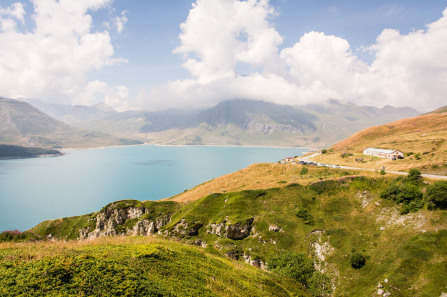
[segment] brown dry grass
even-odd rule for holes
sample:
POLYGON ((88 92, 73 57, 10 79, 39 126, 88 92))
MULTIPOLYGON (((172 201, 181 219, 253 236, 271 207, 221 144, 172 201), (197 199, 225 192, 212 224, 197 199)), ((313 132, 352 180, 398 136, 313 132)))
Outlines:
POLYGON ((336 164, 354 167, 380 169, 383 165, 387 170, 402 171, 406 171, 411 168, 430 168, 435 164, 442 168, 447 161, 447 114, 428 114, 411 118, 400 120, 384 125, 367 128, 336 144, 332 147, 328 154, 318 156, 314 159, 329 164, 336 164), (380 158, 363 155, 362 150, 369 147, 398 150, 405 153, 413 152, 414 154, 403 159, 394 161, 380 158), (351 153, 354 155, 345 159, 341 157, 341 153, 351 153), (364 158, 365 163, 357 162, 356 158, 364 158), (420 159, 414 156, 419 153, 420 159))
POLYGON ((285 186, 292 183, 297 183, 306 185, 324 178, 337 178, 344 175, 359 175, 378 176, 377 172, 362 172, 354 170, 349 170, 331 169, 323 167, 307 167, 309 171, 304 175, 299 174, 304 166, 293 164, 263 163, 259 163, 240 170, 211 180, 197 186, 187 191, 166 199, 181 202, 191 202, 211 194, 247 190, 265 189, 269 188, 285 186))

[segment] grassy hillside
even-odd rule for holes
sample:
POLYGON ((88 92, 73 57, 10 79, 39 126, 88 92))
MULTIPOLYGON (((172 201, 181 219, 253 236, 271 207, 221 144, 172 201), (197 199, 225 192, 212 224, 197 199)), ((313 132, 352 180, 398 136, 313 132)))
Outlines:
MULTIPOLYGON (((338 169, 318 168, 309 168, 307 173, 302 173, 304 166, 276 164, 263 172, 281 179, 272 181, 276 186, 269 189, 226 191, 205 196, 185 204, 168 201, 150 202, 127 201, 114 203, 96 213, 84 216, 44 222, 31 230, 44 237, 51 233, 56 238, 74 238, 82 228, 89 227, 92 231, 105 209, 112 213, 132 207, 148 207, 153 218, 170 212, 170 221, 159 229, 159 234, 178 239, 182 242, 202 246, 202 253, 206 251, 218 255, 225 255, 240 262, 249 262, 258 266, 268 265, 275 255, 282 255, 286 251, 304 254, 313 259, 315 267, 330 279, 335 296, 372 296, 380 289, 395 296, 440 296, 442 292, 447 292, 447 281, 442 277, 447 265, 447 210, 438 209, 429 210, 421 197, 429 186, 417 179, 384 177, 373 172, 368 176, 355 176, 353 172, 338 169), (389 194, 396 185, 409 193, 404 199, 411 200, 400 200, 389 194), (352 266, 354 255, 360 255, 366 262, 357 269, 352 266), (410 213, 403 215, 408 204, 410 213), (416 204, 409 203, 413 198, 416 204)), ((111 216, 118 234, 125 234, 149 215, 145 215, 119 223, 111 216)), ((236 183, 257 179, 252 171, 252 177, 236 183)), ((180 195, 172 199, 182 200, 180 195)))
POLYGON ((444 175, 447 174, 447 114, 443 113, 432 113, 411 118, 400 120, 384 125, 367 128, 336 144, 330 148, 327 154, 319 155, 315 160, 331 164, 337 164, 363 168, 372 168, 379 169, 383 166, 390 170, 401 170, 405 171, 411 168, 420 168, 423 173, 440 174, 444 175), (362 150, 369 147, 398 150, 406 154, 405 159, 393 161, 364 155, 362 150), (365 159, 363 161, 355 160, 361 158, 365 159), (347 154, 343 159, 342 154, 347 154))
POLYGON ((199 248, 152 237, 138 237, 130 238, 114 237, 94 241, 70 242, 57 242, 14 244, 0 244, 0 296, 168 296, 309 296, 297 281, 282 278, 228 258, 219 256, 199 248))

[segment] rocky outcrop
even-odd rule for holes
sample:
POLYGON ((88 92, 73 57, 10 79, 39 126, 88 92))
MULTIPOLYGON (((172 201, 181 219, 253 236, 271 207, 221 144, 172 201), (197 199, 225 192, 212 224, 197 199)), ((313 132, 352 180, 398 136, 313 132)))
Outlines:
POLYGON ((252 224, 255 218, 251 218, 242 223, 238 223, 231 225, 227 225, 226 219, 223 223, 215 224, 209 224, 207 227, 207 233, 214 234, 220 237, 226 237, 230 239, 234 239, 236 240, 245 238, 249 236, 252 228, 252 224))
POLYGON ((208 228, 207 233, 214 234, 220 237, 224 237, 226 234, 225 225, 225 221, 222 223, 216 224, 212 224, 212 223, 207 226, 208 228))
POLYGON ((282 228, 278 226, 273 224, 274 225, 269 225, 269 231, 278 232, 282 231, 282 228))
POLYGON ((265 261, 262 260, 256 257, 253 257, 249 255, 245 254, 243 256, 246 263, 250 264, 250 265, 254 266, 263 270, 266 270, 266 266, 265 261))
POLYGON ((111 236, 123 234, 138 236, 148 236, 153 234, 170 222, 170 215, 163 215, 150 220, 146 219, 138 220, 151 211, 151 210, 142 206, 138 206, 121 201, 110 204, 102 210, 93 218, 89 221, 96 221, 94 229, 91 227, 84 228, 79 230, 79 238, 82 239, 95 238, 105 236, 111 236))
POLYGON ((148 236, 154 234, 156 231, 155 223, 148 220, 141 220, 136 223, 132 229, 127 232, 129 234, 136 236, 148 236))
POLYGON ((198 234, 198 230, 204 225, 201 223, 196 221, 192 223, 187 221, 183 218, 180 222, 176 224, 170 233, 175 236, 181 237, 188 236, 197 236, 198 234))

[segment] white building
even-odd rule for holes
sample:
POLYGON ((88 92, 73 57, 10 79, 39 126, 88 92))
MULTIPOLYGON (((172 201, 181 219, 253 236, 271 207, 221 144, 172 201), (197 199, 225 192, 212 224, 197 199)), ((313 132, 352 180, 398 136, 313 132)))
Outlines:
POLYGON ((363 154, 368 155, 384 158, 392 159, 393 160, 404 157, 404 154, 401 152, 394 150, 380 149, 372 148, 368 148, 363 151, 363 154))

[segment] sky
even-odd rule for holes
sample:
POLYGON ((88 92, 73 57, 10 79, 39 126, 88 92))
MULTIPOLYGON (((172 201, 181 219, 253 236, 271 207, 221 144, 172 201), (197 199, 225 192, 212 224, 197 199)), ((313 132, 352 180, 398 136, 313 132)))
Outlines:
POLYGON ((348 0, 169 0, 11 0, 0 0, 0 96, 10 98, 35 98, 50 103, 93 105, 102 101, 121 111, 132 109, 159 110, 169 108, 198 108, 212 106, 223 100, 239 99, 262 100, 286 105, 322 104, 330 99, 380 107, 387 105, 413 107, 420 111, 428 111, 447 104, 447 0, 372 0, 368 1, 348 0))

